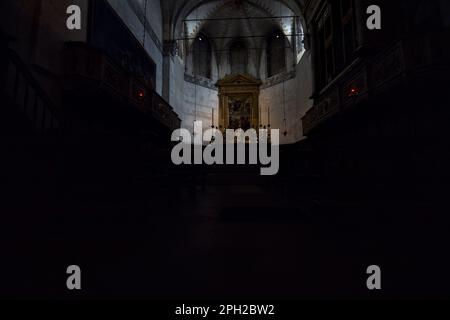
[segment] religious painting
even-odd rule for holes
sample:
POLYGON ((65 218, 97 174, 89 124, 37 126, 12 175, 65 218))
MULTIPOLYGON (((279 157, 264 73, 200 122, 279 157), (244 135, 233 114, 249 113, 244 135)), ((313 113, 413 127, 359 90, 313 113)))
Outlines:
POLYGON ((239 74, 235 75, 230 75, 218 81, 217 86, 219 89, 219 127, 221 130, 228 129, 242 129, 246 131, 251 128, 258 129, 260 124, 259 115, 259 88, 261 84, 261 81, 246 74, 239 74))
POLYGON ((229 119, 229 129, 240 129, 247 130, 251 128, 252 104, 252 95, 243 95, 241 96, 232 97, 232 96, 228 97, 229 119))

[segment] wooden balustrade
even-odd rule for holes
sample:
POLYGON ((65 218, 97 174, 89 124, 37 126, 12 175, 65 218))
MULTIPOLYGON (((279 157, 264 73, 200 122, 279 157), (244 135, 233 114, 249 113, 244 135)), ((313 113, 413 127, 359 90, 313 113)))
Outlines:
POLYGON ((445 34, 424 34, 401 40, 385 49, 371 59, 362 60, 344 70, 331 84, 316 97, 314 105, 302 119, 305 136, 316 128, 325 120, 338 113, 343 112, 374 96, 380 95, 395 89, 399 83, 413 78, 417 73, 438 72, 448 72, 450 52, 450 44, 441 41, 450 36, 446 30, 445 34))
POLYGON ((84 43, 66 43, 65 54, 65 77, 71 87, 93 90, 101 90, 105 91, 110 95, 128 103, 137 110, 155 119, 168 128, 174 130, 180 127, 181 121, 170 105, 160 96, 155 91, 152 87, 150 82, 129 73, 101 51, 84 43))

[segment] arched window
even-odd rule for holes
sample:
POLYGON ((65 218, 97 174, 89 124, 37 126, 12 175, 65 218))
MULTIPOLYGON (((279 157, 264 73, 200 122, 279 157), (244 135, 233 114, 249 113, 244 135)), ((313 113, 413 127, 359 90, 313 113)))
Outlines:
POLYGON ((239 41, 235 41, 230 47, 230 56, 231 72, 232 74, 247 73, 248 57, 248 53, 246 45, 243 42, 239 41))
POLYGON ((267 40, 267 69, 268 77, 271 77, 283 72, 286 71, 286 39, 283 33, 279 31, 272 33, 267 40))
POLYGON ((211 79, 211 64, 212 50, 209 41, 205 35, 201 34, 194 40, 193 51, 193 55, 194 73, 196 76, 200 76, 206 78, 211 79))

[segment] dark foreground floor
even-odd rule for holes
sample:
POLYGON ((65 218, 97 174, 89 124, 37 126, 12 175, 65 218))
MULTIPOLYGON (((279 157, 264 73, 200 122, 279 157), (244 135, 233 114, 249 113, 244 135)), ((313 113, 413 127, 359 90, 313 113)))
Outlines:
POLYGON ((434 181, 432 193, 426 182, 417 182, 405 192, 406 181, 397 186, 394 181, 371 181, 286 175, 273 179, 260 177, 256 167, 204 168, 195 171, 189 168, 167 169, 133 172, 104 164, 104 172, 77 172, 75 168, 63 167, 78 162, 62 161, 55 155, 55 163, 40 163, 37 157, 32 162, 23 154, 19 152, 9 176, 7 196, 2 204, 1 265, 3 278, 0 289, 1 296, 11 298, 125 298, 180 299, 205 298, 209 299, 264 298, 275 299, 348 298, 417 298, 450 297, 450 266, 447 248, 449 241, 449 226, 444 207, 447 185, 434 181), (66 288, 66 268, 74 263, 82 268, 82 292, 69 292, 66 288), (366 267, 376 264, 382 268, 382 291, 372 292, 366 289, 366 267), (51 172, 41 178, 32 173, 39 169, 51 172), (51 173, 53 169, 71 173, 62 177, 51 173), (59 170, 57 161, 65 164, 59 170))

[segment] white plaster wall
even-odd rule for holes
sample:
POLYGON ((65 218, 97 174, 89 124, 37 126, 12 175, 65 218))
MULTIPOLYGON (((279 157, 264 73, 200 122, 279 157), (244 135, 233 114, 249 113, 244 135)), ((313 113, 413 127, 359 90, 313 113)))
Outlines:
POLYGON ((308 109, 312 106, 313 102, 310 98, 312 94, 312 74, 310 56, 310 52, 306 52, 296 67, 296 78, 285 81, 283 89, 283 83, 261 90, 259 103, 261 108, 261 123, 267 126, 269 115, 268 110, 270 107, 270 119, 271 129, 280 129, 280 143, 285 144, 291 144, 303 139, 303 132, 301 119, 308 109), (286 130, 284 121, 283 92, 285 92, 286 109, 286 130), (284 133, 287 129, 287 135, 284 137, 284 133))
POLYGON ((185 88, 184 73, 185 68, 182 60, 178 56, 174 56, 176 57, 170 58, 170 81, 169 104, 173 107, 175 112, 179 115, 181 119, 185 118, 187 113, 186 109, 184 93, 185 88))
MULTIPOLYGON (((161 0, 147 0, 147 19, 151 27, 156 34, 159 40, 162 42, 163 36, 163 20, 162 15, 161 0)), ((145 0, 136 0, 140 3, 139 4, 143 9, 145 6, 145 0)))
POLYGON ((195 120, 202 121, 204 130, 209 129, 212 124, 212 111, 214 108, 214 124, 218 126, 218 105, 219 107, 218 91, 199 86, 185 81, 184 84, 183 98, 184 96, 183 113, 179 114, 182 119, 182 127, 193 130, 193 124, 195 120))
MULTIPOLYGON (((209 129, 212 124, 212 110, 214 109, 214 123, 217 127, 219 118, 218 113, 219 102, 218 97, 218 91, 194 84, 185 80, 185 74, 186 70, 192 69, 192 63, 188 63, 187 67, 182 59, 177 56, 170 59, 170 95, 169 102, 179 116, 182 120, 182 127, 193 131, 193 124, 195 120, 202 121, 205 129, 209 129)), ((215 83, 219 78, 217 62, 213 55, 212 64, 212 82, 215 83)))

